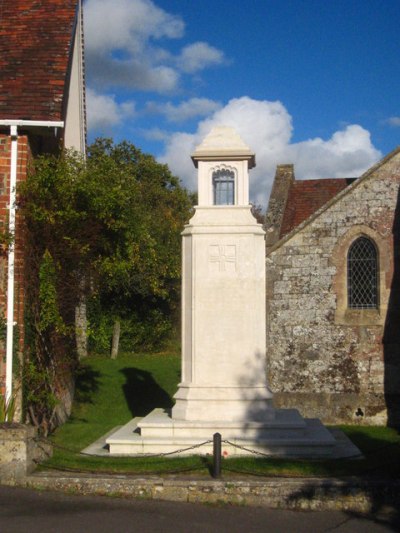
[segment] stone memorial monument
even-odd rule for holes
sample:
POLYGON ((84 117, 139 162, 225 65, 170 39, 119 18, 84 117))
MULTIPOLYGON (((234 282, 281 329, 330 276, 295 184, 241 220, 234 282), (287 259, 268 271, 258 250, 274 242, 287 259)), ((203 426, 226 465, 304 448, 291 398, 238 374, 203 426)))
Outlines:
MULTIPOLYGON (((192 446, 211 439, 216 432, 222 434, 224 454, 248 454, 247 448, 278 456, 330 456, 335 446, 335 437, 317 420, 304 420, 295 409, 274 409, 266 375, 265 270, 265 232, 252 215, 249 203, 249 170, 255 166, 255 155, 231 127, 215 127, 191 155, 198 172, 198 205, 192 218, 183 232, 182 327, 182 376, 171 413, 158 408, 140 420, 136 418, 107 438, 110 454, 136 454, 168 452, 179 449, 181 453, 193 454, 192 446)), ((211 451, 213 444, 208 444, 202 452, 211 451)))

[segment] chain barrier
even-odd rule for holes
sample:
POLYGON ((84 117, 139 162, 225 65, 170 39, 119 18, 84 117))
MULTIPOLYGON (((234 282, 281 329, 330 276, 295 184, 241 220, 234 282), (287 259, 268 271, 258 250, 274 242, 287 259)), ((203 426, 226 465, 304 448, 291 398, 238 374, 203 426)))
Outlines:
POLYGON ((201 443, 185 448, 178 449, 170 452, 166 452, 157 454, 140 454, 140 457, 163 457, 183 452, 198 448, 210 443, 214 442, 212 440, 208 440, 201 443))
MULTIPOLYGON (((184 452, 201 447, 214 441, 208 440, 197 444, 193 445, 189 447, 179 449, 168 452, 149 454, 139 454, 136 456, 142 458, 153 457, 164 457, 184 452)), ((93 457, 102 457, 100 458, 109 457, 102 454, 94 454, 81 451, 77 451, 67 447, 51 442, 52 446, 61 450, 78 455, 93 457)), ((38 437, 34 440, 37 442, 43 442, 48 444, 48 440, 38 437)), ((114 456, 117 457, 128 457, 126 456, 114 456)))
MULTIPOLYGON (((140 454, 135 457, 141 459, 152 458, 161 458, 196 449, 213 442, 212 440, 208 440, 185 448, 181 448, 173 451, 156 454, 140 454)), ((99 474, 115 474, 115 471, 110 472, 109 470, 95 469, 97 470, 66 467, 57 467, 50 465, 46 465, 46 467, 52 470, 76 473, 99 474)), ((197 466, 183 467, 176 469, 165 469, 157 471, 153 470, 148 473, 152 475, 172 474, 176 474, 204 469, 208 466, 205 463, 197 466)), ((72 454, 77 455, 94 458, 94 457, 108 460, 110 456, 99 454, 93 454, 81 451, 74 450, 68 447, 51 442, 53 447, 72 454)), ((132 473, 123 471, 118 474, 127 475, 142 475, 146 472, 136 472, 132 473)), ((34 441, 41 443, 49 444, 49 441, 38 436, 34 441)), ((130 456, 121 456, 115 456, 112 458, 121 459, 126 459, 130 456)), ((35 461, 36 465, 40 465, 40 461, 35 461)))
MULTIPOLYGON (((314 461, 327 461, 331 462, 352 460, 370 457, 381 451, 395 446, 399 446, 399 442, 393 442, 372 451, 356 454, 342 458, 338 457, 332 458, 327 457, 315 459, 314 461)), ((135 456, 140 459, 151 458, 161 458, 194 450, 206 445, 213 443, 213 440, 209 440, 187 447, 178 449, 168 452, 149 454, 142 454, 135 456)), ((272 474, 253 471, 245 469, 239 469, 232 467, 225 463, 223 466, 223 470, 237 473, 262 477, 279 477, 286 478, 293 477, 293 474, 280 474, 276 473, 272 474)), ((268 454, 236 443, 226 439, 221 439, 221 443, 228 445, 259 457, 270 459, 279 459, 268 454)), ((52 442, 52 447, 77 455, 109 459, 110 456, 99 454, 93 454, 81 451, 77 451, 72 449, 52 442)), ((157 472, 152 471, 151 474, 170 474, 202 469, 208 466, 204 464, 197 467, 193 467, 171 470, 165 470, 157 472)), ((102 470, 84 470, 54 467, 45 465, 49 468, 74 472, 102 473, 102 470)), ((381 465, 363 468, 363 472, 372 471, 383 466, 381 465)), ((296 458, 296 462, 308 462, 314 460, 303 458, 296 458)), ((39 437, 35 441, 49 443, 46 439, 39 437)), ((320 477, 320 474, 310 474, 306 477, 320 477)), ((114 456, 114 458, 127 458, 130 456, 114 456)), ((124 471, 125 476, 130 474, 124 471)), ((285 458, 290 460, 295 458, 285 458)), ((214 457, 216 452, 214 448, 214 457)))
MULTIPOLYGON (((143 472, 138 471, 134 472, 126 471, 113 471, 102 469, 85 469, 69 467, 46 465, 46 469, 53 470, 59 472, 65 472, 77 474, 81 473, 85 474, 102 475, 115 475, 127 477, 130 477, 148 475, 154 476, 166 474, 176 474, 195 471, 204 469, 205 465, 202 464, 197 466, 184 467, 175 469, 152 470, 151 472, 143 472)), ((35 460, 33 461, 38 467, 41 463, 35 460)))
POLYGON ((52 441, 48 441, 47 439, 39 437, 37 437, 33 440, 40 443, 41 442, 46 444, 50 444, 53 447, 76 455, 80 455, 94 457, 104 457, 104 455, 98 454, 91 454, 80 451, 74 450, 70 448, 57 444, 52 441))
MULTIPOLYGON (((257 450, 251 449, 232 442, 228 440, 223 440, 223 442, 232 446, 236 448, 241 449, 250 453, 271 459, 273 457, 269 454, 264 453, 257 450)), ((323 458, 317 458, 313 461, 328 460, 333 461, 339 460, 343 461, 344 460, 359 459, 368 454, 360 452, 360 453, 345 457, 323 458)), ((312 461, 314 460, 307 458, 296 458, 297 461, 312 461)), ((384 449, 391 445, 386 446, 381 448, 384 449)), ((373 452, 379 451, 378 449, 373 452)))
MULTIPOLYGON (((345 457, 339 457, 329 458, 329 457, 314 459, 300 458, 296 458, 296 462, 317 462, 326 461, 333 462, 340 461, 359 460, 359 459, 371 457, 382 451, 399 445, 399 442, 392 442, 378 448, 369 452, 362 452, 345 457)), ((293 474, 275 474, 262 473, 244 469, 237 469, 225 464, 223 469, 232 472, 256 476, 289 478, 293 477, 293 474)), ((253 454, 271 459, 273 456, 239 445, 228 440, 221 441, 224 443, 253 454)), ((363 474, 364 473, 372 472, 390 464, 392 464, 388 462, 382 464, 371 466, 367 466, 362 469, 363 474)), ((307 477, 321 477, 320 474, 308 474, 307 477)))
POLYGON ((271 455, 266 454, 240 445, 232 442, 228 440, 222 440, 223 443, 228 444, 238 449, 242 449, 242 450, 246 451, 255 455, 259 455, 265 457, 271 458, 271 455))

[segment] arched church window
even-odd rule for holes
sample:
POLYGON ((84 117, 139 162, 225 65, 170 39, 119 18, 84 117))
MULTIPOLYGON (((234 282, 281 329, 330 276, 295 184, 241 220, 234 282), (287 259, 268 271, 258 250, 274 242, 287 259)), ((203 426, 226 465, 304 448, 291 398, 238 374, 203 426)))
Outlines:
POLYGON ((379 304, 378 285, 378 255, 376 246, 372 240, 363 236, 355 240, 350 247, 348 253, 347 265, 348 293, 348 307, 355 309, 366 309, 377 308, 379 304))
POLYGON ((234 205, 235 201, 235 179, 234 172, 226 169, 219 169, 221 170, 214 171, 212 176, 213 186, 214 205, 234 205))

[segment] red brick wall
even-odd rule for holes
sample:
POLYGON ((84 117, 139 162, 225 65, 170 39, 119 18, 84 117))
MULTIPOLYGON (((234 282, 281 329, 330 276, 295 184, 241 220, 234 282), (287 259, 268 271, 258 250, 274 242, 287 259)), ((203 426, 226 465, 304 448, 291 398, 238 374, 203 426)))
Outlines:
MULTIPOLYGON (((18 324, 19 346, 21 351, 23 347, 24 329, 24 281, 23 277, 24 255, 24 238, 22 221, 17 210, 16 223, 15 246, 15 286, 14 321, 18 324)), ((10 174, 11 140, 10 136, 5 134, 0 134, 0 223, 2 228, 6 229, 8 226, 8 212, 10 188, 10 174)), ((20 135, 18 139, 17 184, 26 180, 28 166, 31 159, 31 151, 27 135, 20 135)), ((7 284, 8 267, 7 254, 4 252, 0 258, 0 317, 6 321, 7 284)), ((0 391, 4 394, 5 382, 5 367, 6 361, 4 333, 0 342, 0 391)))

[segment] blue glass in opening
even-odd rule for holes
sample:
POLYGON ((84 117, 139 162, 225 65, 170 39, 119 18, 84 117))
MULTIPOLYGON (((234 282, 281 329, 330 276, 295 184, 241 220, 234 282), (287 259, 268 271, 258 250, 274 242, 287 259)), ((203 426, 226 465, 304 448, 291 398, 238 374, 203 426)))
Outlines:
POLYGON ((234 172, 226 169, 219 169, 221 170, 214 171, 212 176, 213 186, 214 205, 234 205, 235 201, 235 179, 234 172))

